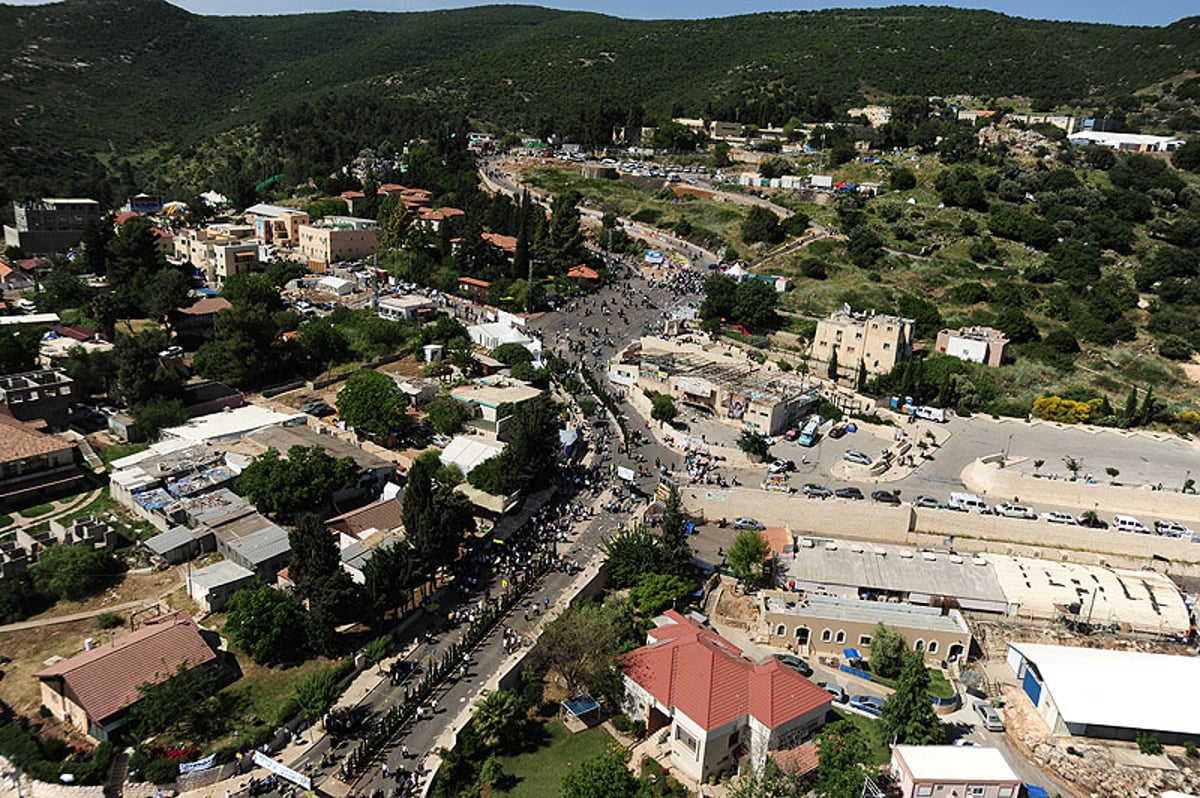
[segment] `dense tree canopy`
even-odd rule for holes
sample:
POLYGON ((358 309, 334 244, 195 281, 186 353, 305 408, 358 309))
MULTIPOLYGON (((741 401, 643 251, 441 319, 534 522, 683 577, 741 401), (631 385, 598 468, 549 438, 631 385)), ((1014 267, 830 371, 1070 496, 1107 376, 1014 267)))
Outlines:
POLYGON ((335 459, 319 446, 292 446, 284 458, 278 450, 271 448, 251 462, 235 481, 235 488, 265 512, 289 515, 303 511, 311 511, 330 506, 334 492, 353 485, 359 474, 359 469, 351 457, 335 459))

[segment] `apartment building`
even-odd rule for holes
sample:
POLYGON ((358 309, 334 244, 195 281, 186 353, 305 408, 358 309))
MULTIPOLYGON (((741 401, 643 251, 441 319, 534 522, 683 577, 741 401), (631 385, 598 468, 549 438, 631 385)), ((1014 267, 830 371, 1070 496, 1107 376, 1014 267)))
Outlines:
POLYGON ((14 225, 4 225, 5 246, 18 247, 30 255, 50 254, 64 251, 79 244, 89 223, 98 224, 103 213, 97 200, 82 198, 46 198, 25 203, 14 202, 14 225))
POLYGON ((985 364, 992 368, 1000 366, 1006 353, 1009 341, 1003 332, 987 327, 972 326, 960 328, 956 330, 944 329, 938 333, 936 344, 937 351, 967 361, 985 364))
POLYGON ((376 220, 350 217, 329 217, 320 221, 299 226, 299 255, 307 262, 310 269, 323 272, 330 264, 367 257, 378 251, 378 239, 377 224, 376 220))
POLYGON ((914 320, 871 312, 867 313, 855 313, 848 305, 818 322, 810 354, 815 373, 825 376, 830 362, 836 358, 838 378, 855 378, 863 364, 868 375, 873 376, 889 373, 896 363, 911 359, 915 325, 914 320))

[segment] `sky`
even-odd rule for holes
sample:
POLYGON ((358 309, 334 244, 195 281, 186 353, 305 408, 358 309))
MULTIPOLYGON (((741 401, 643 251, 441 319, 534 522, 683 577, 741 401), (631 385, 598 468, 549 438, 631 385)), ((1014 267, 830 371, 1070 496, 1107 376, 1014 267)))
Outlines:
MULTIPOLYGON (((1184 17, 1200 15, 1200 5, 1194 0, 990 0, 925 0, 924 4, 991 10, 1018 17, 1117 24, 1163 26, 1184 17)), ((587 10, 632 19, 689 19, 777 11, 846 7, 861 8, 903 4, 903 0, 819 0, 804 2, 781 0, 547 0, 531 4, 570 10, 587 10)), ((384 11, 423 11, 491 4, 474 0, 258 0, 250 4, 243 0, 170 0, 175 4, 194 13, 224 15, 297 13, 354 9, 384 11)), ((7 4, 24 5, 41 4, 41 0, 4 0, 7 4)))

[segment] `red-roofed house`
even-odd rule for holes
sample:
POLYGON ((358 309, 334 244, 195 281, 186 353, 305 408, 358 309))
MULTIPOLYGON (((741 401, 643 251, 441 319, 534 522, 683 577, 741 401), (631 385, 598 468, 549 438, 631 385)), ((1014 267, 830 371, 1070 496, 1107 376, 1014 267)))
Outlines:
POLYGON ((480 234, 484 241, 500 250, 506 255, 510 257, 514 255, 516 250, 517 238, 513 236, 509 236, 490 232, 484 232, 480 234))
POLYGON ((758 773, 772 751, 793 749, 822 727, 831 706, 831 695, 774 658, 756 664, 742 656, 741 650, 704 626, 674 611, 667 611, 659 626, 649 631, 647 645, 622 656, 626 711, 632 718, 644 721, 650 734, 669 726, 671 764, 691 779, 702 783, 710 776, 736 770, 742 757, 758 773))
POLYGON ((465 216, 465 212, 460 209, 449 207, 443 207, 435 209, 422 211, 418 216, 418 220, 425 229, 431 231, 438 231, 442 223, 457 219, 465 216))
POLYGON ((35 674, 41 684, 41 702, 57 717, 72 725, 93 740, 103 741, 126 721, 128 708, 141 698, 140 685, 165 681, 175 674, 181 664, 190 669, 208 664, 216 660, 216 654, 202 636, 194 620, 185 612, 177 612, 151 621, 138 630, 56 663, 35 674))
POLYGON ((476 301, 481 303, 486 302, 488 293, 491 285, 490 282, 469 277, 460 277, 458 281, 458 285, 460 293, 468 294, 476 301))
POLYGON ((20 266, 11 264, 0 258, 0 290, 22 291, 35 287, 36 283, 33 274, 20 266))

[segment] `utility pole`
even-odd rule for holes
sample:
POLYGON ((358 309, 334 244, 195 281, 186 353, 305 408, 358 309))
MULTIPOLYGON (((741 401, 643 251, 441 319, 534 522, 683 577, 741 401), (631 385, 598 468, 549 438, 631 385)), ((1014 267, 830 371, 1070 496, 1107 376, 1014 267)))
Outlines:
POLYGON ((373 253, 372 271, 373 289, 371 305, 373 311, 377 311, 379 302, 379 278, 377 262, 377 253, 373 253))
POLYGON ((527 314, 530 313, 530 309, 532 293, 533 279, 535 259, 531 258, 529 260, 527 284, 526 306, 525 309, 527 314))

